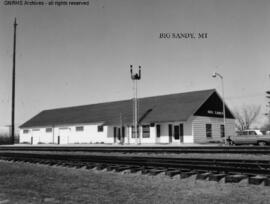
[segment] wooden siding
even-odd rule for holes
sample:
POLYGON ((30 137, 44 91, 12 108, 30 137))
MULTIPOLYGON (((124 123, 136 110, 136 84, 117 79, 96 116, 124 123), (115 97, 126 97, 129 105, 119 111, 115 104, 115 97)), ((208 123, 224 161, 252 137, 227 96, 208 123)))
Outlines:
MULTIPOLYGON (((223 137, 222 139, 221 135, 220 126, 223 125, 223 118, 219 118, 203 117, 199 116, 201 117, 194 117, 192 123, 192 129, 195 143, 203 143, 211 141, 220 141, 225 138, 223 137), (212 124, 212 136, 211 138, 207 138, 206 135, 206 124, 212 124)), ((226 128, 225 132, 226 136, 235 134, 235 120, 233 119, 226 119, 226 128)))

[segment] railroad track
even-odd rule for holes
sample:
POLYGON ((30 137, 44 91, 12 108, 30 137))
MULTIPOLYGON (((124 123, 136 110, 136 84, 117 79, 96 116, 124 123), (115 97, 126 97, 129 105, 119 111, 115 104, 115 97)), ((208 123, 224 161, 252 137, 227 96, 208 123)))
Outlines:
POLYGON ((0 146, 0 151, 6 151, 4 150, 15 151, 55 151, 59 152, 63 151, 68 152, 108 152, 113 153, 111 152, 128 153, 173 153, 177 154, 182 153, 219 153, 242 154, 270 154, 270 146, 262 146, 264 147, 256 146, 188 146, 182 147, 184 146, 165 146, 163 147, 157 146, 101 146, 45 146, 0 146))
POLYGON ((270 186, 270 161, 262 160, 252 160, 208 159, 183 158, 147 157, 125 156, 109 156, 85 155, 63 154, 45 153, 0 152, 0 159, 5 160, 25 162, 45 164, 48 165, 56 165, 80 168, 84 167, 87 169, 95 168, 99 170, 105 169, 109 171, 114 170, 119 172, 122 171, 138 172, 139 171, 143 174, 155 175, 164 172, 166 175, 171 176, 180 175, 181 178, 185 178, 196 174, 196 179, 206 179, 215 181, 219 181, 223 178, 225 178, 225 182, 239 182, 244 179, 248 179, 249 183, 254 184, 259 184, 263 182, 266 186, 270 186))

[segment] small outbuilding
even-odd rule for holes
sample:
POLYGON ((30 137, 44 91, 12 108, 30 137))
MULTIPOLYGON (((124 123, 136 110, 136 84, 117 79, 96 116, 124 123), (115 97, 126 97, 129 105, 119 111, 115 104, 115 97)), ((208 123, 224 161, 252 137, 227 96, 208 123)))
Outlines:
POLYGON ((133 144, 138 143, 147 144, 170 144, 193 143, 206 143, 212 141, 221 141, 226 136, 235 134, 235 118, 229 109, 225 104, 226 124, 224 128, 223 115, 223 101, 215 89, 206 90, 157 96, 142 98, 138 99, 138 127, 139 137, 135 138, 133 122, 133 99, 127 100, 102 103, 81 106, 44 110, 20 126, 20 143, 40 144, 44 143, 49 144, 78 144, 101 143, 112 143, 133 144))

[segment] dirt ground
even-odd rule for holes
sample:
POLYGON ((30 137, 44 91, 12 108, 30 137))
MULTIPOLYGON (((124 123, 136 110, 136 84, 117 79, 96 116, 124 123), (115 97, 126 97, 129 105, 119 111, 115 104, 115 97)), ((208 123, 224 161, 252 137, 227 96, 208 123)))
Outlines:
POLYGON ((156 176, 142 175, 139 173, 133 174, 81 169, 59 167, 22 163, 16 163, 0 161, 0 204, 9 203, 27 204, 30 203, 68 203, 72 204, 81 203, 106 203, 114 204, 121 203, 145 203, 150 204, 169 203, 204 203, 202 204, 215 203, 219 204, 224 203, 248 203, 252 204, 261 203, 270 203, 270 188, 262 185, 256 186, 247 184, 247 179, 238 184, 225 184, 223 179, 221 182, 200 181, 195 179, 195 176, 185 179, 181 179, 177 176, 170 178, 162 174, 156 176))

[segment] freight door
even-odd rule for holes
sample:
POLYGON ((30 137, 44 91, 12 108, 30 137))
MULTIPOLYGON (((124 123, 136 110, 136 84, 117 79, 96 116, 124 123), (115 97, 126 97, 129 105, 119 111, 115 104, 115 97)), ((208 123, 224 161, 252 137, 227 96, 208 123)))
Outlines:
POLYGON ((40 141, 41 132, 40 129, 33 129, 32 132, 32 141, 31 139, 32 144, 38 144, 40 141))
POLYGON ((69 143, 70 129, 68 128, 60 128, 59 131, 58 144, 67 144, 69 143))

